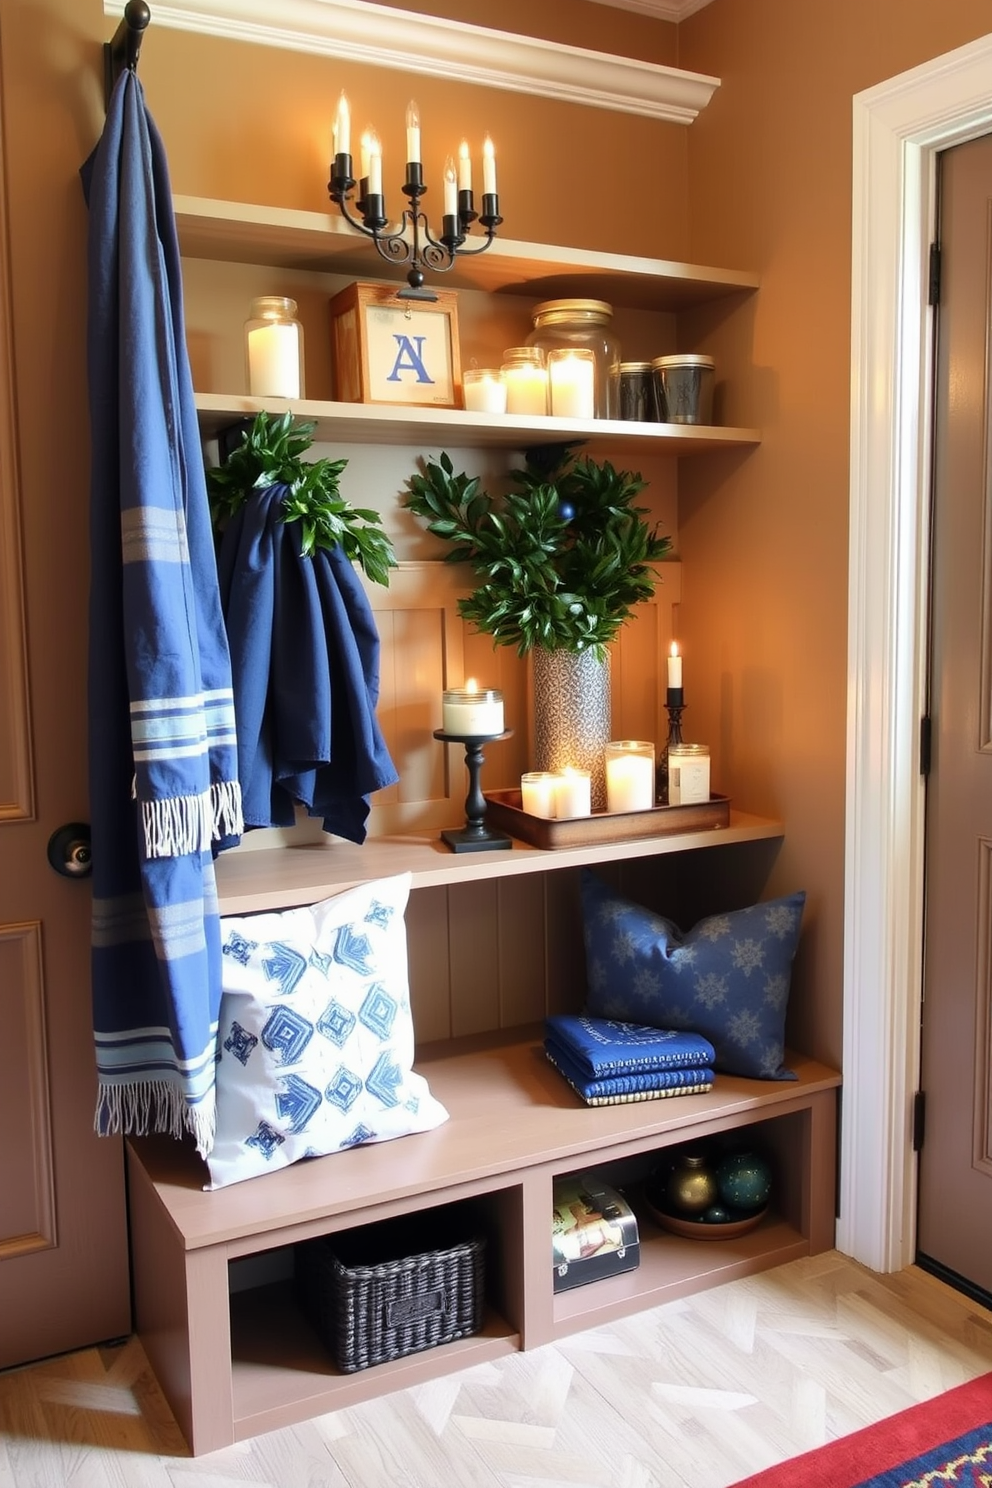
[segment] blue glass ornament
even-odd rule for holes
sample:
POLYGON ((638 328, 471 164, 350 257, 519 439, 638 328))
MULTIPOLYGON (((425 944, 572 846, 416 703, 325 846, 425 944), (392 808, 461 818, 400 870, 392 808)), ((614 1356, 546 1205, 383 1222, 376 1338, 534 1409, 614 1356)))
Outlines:
POLYGON ((765 1158, 752 1150, 729 1154, 720 1160, 715 1169, 715 1173, 720 1199, 727 1207, 745 1212, 759 1209, 767 1203, 770 1195, 772 1179, 770 1166, 765 1158))
POLYGON ((575 516, 575 508, 571 503, 563 501, 558 504, 557 515, 562 521, 567 523, 572 521, 575 516))

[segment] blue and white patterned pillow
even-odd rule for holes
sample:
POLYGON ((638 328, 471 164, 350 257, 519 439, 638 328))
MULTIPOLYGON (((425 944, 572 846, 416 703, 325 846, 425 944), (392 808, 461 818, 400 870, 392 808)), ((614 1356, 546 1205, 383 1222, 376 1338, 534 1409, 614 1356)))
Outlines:
POLYGON ((784 1067, 784 1029, 794 955, 798 944, 805 892, 701 920, 686 934, 672 922, 616 894, 589 870, 582 870, 582 900, 587 979, 587 1009, 592 1015, 670 1029, 693 1030, 710 1040, 716 1051, 715 1069, 728 1073, 766 1079, 795 1079, 795 1074, 784 1067))
POLYGON ((405 914, 412 876, 405 874, 372 882, 309 907, 252 916, 222 918, 223 992, 220 1015, 216 1138, 208 1163, 212 1189, 287 1166, 303 1158, 432 1129, 446 1120, 448 1112, 432 1095, 425 1079, 413 1071, 414 1036, 409 997, 405 914))

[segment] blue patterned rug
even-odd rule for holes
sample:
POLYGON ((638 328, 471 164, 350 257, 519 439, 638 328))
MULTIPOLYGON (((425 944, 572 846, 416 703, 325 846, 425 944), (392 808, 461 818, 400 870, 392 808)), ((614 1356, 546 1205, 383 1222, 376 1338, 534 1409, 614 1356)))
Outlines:
POLYGON ((743 1480, 735 1488, 992 1488, 992 1372, 852 1434, 743 1480))

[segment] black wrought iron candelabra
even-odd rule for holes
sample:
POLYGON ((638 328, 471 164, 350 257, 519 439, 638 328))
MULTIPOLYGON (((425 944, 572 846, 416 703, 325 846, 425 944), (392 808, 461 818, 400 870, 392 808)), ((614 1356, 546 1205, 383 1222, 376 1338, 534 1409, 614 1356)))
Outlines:
POLYGON ((392 265, 410 264, 407 274, 408 288, 398 290, 398 297, 431 300, 437 297, 425 287, 425 268, 435 272, 449 272, 459 255, 482 253, 492 244, 502 220, 497 193, 483 192, 481 214, 474 210, 474 192, 468 188, 457 190, 457 213, 444 213, 441 233, 435 237, 420 204, 427 191, 420 161, 407 162, 403 191, 409 201, 395 230, 388 232, 383 193, 369 191, 369 177, 355 183, 351 154, 338 152, 334 157, 328 185, 329 196, 351 226, 372 239, 381 257, 392 265), (469 247, 465 247, 472 224, 477 221, 487 236, 469 247), (359 217, 350 208, 351 194, 357 183, 358 195, 355 204, 359 217))
POLYGON ((669 768, 669 751, 673 745, 683 744, 681 717, 685 707, 683 689, 669 687, 666 694, 666 709, 669 719, 668 734, 666 742, 659 755, 656 773, 656 799, 659 804, 668 804, 669 768))

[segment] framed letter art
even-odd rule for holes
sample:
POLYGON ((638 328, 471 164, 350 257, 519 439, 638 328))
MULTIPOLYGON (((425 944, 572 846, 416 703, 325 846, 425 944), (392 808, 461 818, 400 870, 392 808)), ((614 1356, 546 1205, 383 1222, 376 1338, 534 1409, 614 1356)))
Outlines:
POLYGON ((332 299, 330 303, 335 392, 338 401, 407 406, 461 407, 461 376, 457 320, 457 293, 438 291, 436 301, 400 299, 390 285, 354 282, 332 299))

